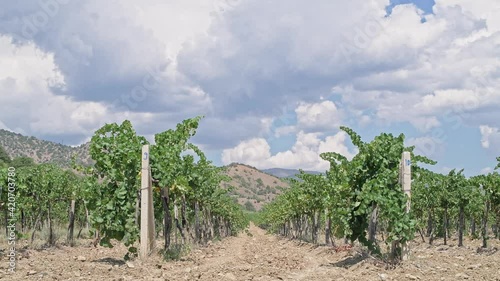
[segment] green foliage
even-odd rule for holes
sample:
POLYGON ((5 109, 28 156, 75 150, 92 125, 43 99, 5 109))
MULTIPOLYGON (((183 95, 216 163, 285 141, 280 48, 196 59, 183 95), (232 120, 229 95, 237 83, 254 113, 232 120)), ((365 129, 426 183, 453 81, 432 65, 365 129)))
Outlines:
POLYGON ((250 201, 246 201, 244 205, 244 206, 246 210, 251 212, 255 212, 256 210, 254 206, 250 201))
POLYGON ((184 157, 180 155, 185 151, 191 149, 200 154, 202 153, 198 148, 188 142, 191 137, 195 135, 199 122, 202 117, 195 117, 197 118, 188 119, 178 124, 175 130, 169 130, 155 135, 155 141, 156 145, 151 148, 151 163, 153 177, 158 180, 161 187, 169 187, 177 195, 181 195, 189 192, 189 188, 186 183, 188 180, 183 172, 190 165, 187 161, 193 161, 193 159, 186 156, 184 157))
POLYGON ((148 143, 144 137, 137 136, 130 122, 126 120, 121 125, 113 124, 107 124, 95 132, 91 141, 90 152, 95 164, 92 171, 96 181, 88 183, 86 187, 87 203, 92 211, 90 219, 91 223, 99 232, 101 236, 100 245, 112 248, 111 239, 123 241, 127 247, 132 245, 138 238, 139 230, 135 220, 135 203, 138 198, 138 193, 140 185, 138 175, 141 165, 141 150, 143 145, 148 143))
POLYGON ((11 163, 11 160, 9 156, 3 146, 0 145, 0 167, 1 165, 5 165, 5 166, 11 163))
MULTIPOLYGON (((56 237, 53 225, 68 222, 67 210, 72 199, 78 199, 80 183, 77 176, 71 171, 62 169, 54 164, 42 164, 37 165, 17 168, 14 172, 7 170, 7 168, 0 169, 0 186, 14 186, 13 193, 16 196, 15 207, 10 210, 13 216, 8 215, 14 218, 20 226, 31 229, 37 229, 42 221, 48 221, 52 228, 48 228, 47 245, 53 245, 56 241, 56 237)), ((1 201, 7 202, 7 192, 1 192, 1 201)), ((18 233, 19 237, 24 234, 18 233)))
MULTIPOLYGON (((375 206, 380 210, 379 219, 386 221, 389 236, 388 241, 395 241, 404 242, 413 238, 414 228, 414 222, 409 213, 405 212, 407 198, 401 190, 399 182, 399 168, 403 151, 411 151, 412 148, 404 148, 404 134, 395 137, 391 134, 382 133, 369 143, 362 142, 360 137, 349 128, 341 127, 351 138, 353 143, 359 150, 358 154, 350 161, 337 154, 325 154, 324 159, 329 160, 333 168, 333 173, 338 168, 339 162, 346 166, 343 170, 348 171, 348 175, 343 178, 350 189, 348 197, 350 200, 339 209, 344 210, 350 210, 348 223, 351 234, 347 236, 353 241, 358 240, 372 250, 378 252, 377 246, 366 239, 366 232, 368 225, 368 217, 375 206)), ((418 161, 433 162, 425 158, 413 156, 413 166, 418 161)), ((332 181, 342 186, 342 179, 332 181)))
POLYGON ((263 183, 262 179, 258 178, 256 181, 257 183, 257 187, 262 188, 264 187, 264 183, 263 183))
POLYGON ((327 186, 326 178, 322 175, 307 174, 301 170, 299 175, 297 175, 298 179, 288 179, 291 185, 292 186, 270 203, 264 206, 260 220, 260 224, 266 226, 275 231, 285 222, 303 214, 311 214, 324 206, 325 195, 328 190, 324 188, 327 186))
POLYGON ((36 165, 33 159, 29 157, 23 156, 19 157, 17 157, 13 159, 10 163, 10 165, 16 168, 27 167, 36 165))
MULTIPOLYGON (((403 151, 413 151, 413 147, 404 147, 404 134, 395 137, 390 134, 382 133, 369 143, 363 142, 357 133, 346 127, 341 127, 350 137, 359 152, 351 161, 339 153, 332 152, 322 153, 321 158, 330 162, 330 168, 325 175, 312 175, 306 174, 302 171, 298 176, 298 180, 290 180, 292 187, 270 204, 266 205, 263 212, 264 221, 273 229, 279 229, 285 222, 295 220, 299 217, 305 215, 309 216, 322 210, 328 211, 332 220, 333 233, 338 237, 347 236, 352 241, 357 240, 375 252, 379 252, 378 245, 366 239, 368 219, 374 207, 379 208, 379 220, 384 221, 387 227, 389 241, 405 242, 413 238, 415 221, 406 210, 406 203, 408 199, 402 191, 399 181, 399 169, 403 151)), ((418 170, 417 162, 432 164, 436 162, 421 156, 412 155, 414 170, 418 170)))
MULTIPOLYGON (((168 196, 171 203, 167 212, 173 212, 174 205, 182 204, 183 219, 182 224, 194 222, 194 206, 199 205, 198 220, 209 214, 205 219, 212 219, 212 216, 220 217, 229 224, 232 234, 248 226, 248 221, 244 215, 241 207, 227 194, 231 189, 220 189, 221 182, 230 180, 224 173, 224 169, 216 167, 206 158, 203 152, 188 140, 195 134, 202 116, 182 121, 175 128, 155 135, 155 144, 150 149, 151 174, 156 183, 153 194, 154 210, 157 225, 161 225, 164 212, 162 197, 168 196), (160 189, 168 190, 167 195, 161 195, 160 189)), ((136 218, 136 207, 139 197, 142 146, 147 143, 144 137, 137 136, 129 121, 124 121, 121 125, 107 124, 97 131, 91 141, 90 151, 95 164, 92 168, 84 169, 86 173, 94 176, 85 183, 83 195, 91 212, 90 220, 101 236, 100 245, 112 248, 111 239, 123 241, 128 248, 127 258, 137 255, 137 250, 133 245, 139 238, 139 227, 136 218)), ((164 252, 165 258, 173 258, 182 252, 174 248, 164 252)))
MULTIPOLYGON (((284 192, 257 214, 252 203, 248 200, 242 208, 230 194, 235 194, 235 190, 226 183, 230 179, 225 175, 225 169, 214 166, 200 149, 188 141, 195 135, 202 117, 183 120, 175 128, 155 135, 156 144, 151 149, 152 176, 157 182, 154 192, 155 215, 159 226, 162 222, 163 212, 160 189, 168 190, 172 203, 167 211, 173 213, 173 205, 185 204, 183 211, 188 224, 195 224, 195 205, 199 206, 198 221, 211 220, 225 223, 233 235, 247 227, 250 220, 260 226, 276 231, 288 223, 312 218, 313 214, 325 214, 332 222, 332 234, 338 238, 345 237, 361 242, 375 252, 379 252, 379 246, 366 239, 369 217, 374 207, 379 209, 379 219, 387 232, 386 243, 407 241, 413 238, 415 230, 425 227, 429 218, 439 220, 446 209, 452 220, 456 219, 459 208, 469 218, 473 218, 478 222, 490 212, 489 220, 500 224, 500 176, 497 172, 466 178, 461 170, 442 175, 420 167, 417 163, 436 164, 431 160, 413 153, 413 147, 404 147, 404 135, 395 136, 383 133, 366 144, 357 133, 346 127, 341 128, 350 136, 359 153, 350 160, 336 152, 321 153, 321 158, 331 163, 325 174, 311 175, 301 170, 296 179, 288 179, 291 188, 275 187, 284 192), (411 212, 406 214, 406 204, 409 199, 402 193, 398 177, 402 151, 412 152, 412 189, 411 212)), ((138 223, 135 219, 140 184, 141 146, 148 143, 144 137, 137 136, 129 120, 119 124, 107 124, 97 131, 92 139, 90 150, 95 165, 91 167, 76 166, 78 173, 91 176, 77 176, 72 172, 49 164, 35 165, 32 159, 20 156, 11 161, 0 146, 0 184, 7 187, 8 181, 6 163, 16 167, 16 217, 25 216, 32 217, 32 228, 36 220, 43 221, 48 219, 62 223, 68 223, 67 209, 72 199, 88 207, 91 225, 100 231, 101 245, 111 247, 111 239, 122 240, 130 250, 126 257, 136 256, 137 250, 134 245, 139 235, 138 223)), ((242 177, 235 176, 254 193, 248 198, 260 201, 259 195, 269 194, 275 190, 258 179, 254 185, 242 177)), ((177 259, 188 250, 185 245, 174 245, 163 254, 166 259, 177 259)), ((6 193, 2 191, 2 201, 7 202, 6 193)), ((50 237, 48 242, 53 244, 55 237, 50 237)))
POLYGON ((190 247, 187 245, 178 244, 165 250, 162 250, 163 259, 166 261, 176 261, 181 260, 179 259, 190 251, 190 247))

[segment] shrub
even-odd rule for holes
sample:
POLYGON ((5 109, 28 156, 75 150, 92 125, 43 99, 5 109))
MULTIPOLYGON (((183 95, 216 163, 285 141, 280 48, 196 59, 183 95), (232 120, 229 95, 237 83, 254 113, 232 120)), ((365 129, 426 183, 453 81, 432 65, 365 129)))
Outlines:
POLYGON ((246 210, 253 212, 257 211, 256 210, 253 204, 249 201, 247 201, 244 205, 246 210))

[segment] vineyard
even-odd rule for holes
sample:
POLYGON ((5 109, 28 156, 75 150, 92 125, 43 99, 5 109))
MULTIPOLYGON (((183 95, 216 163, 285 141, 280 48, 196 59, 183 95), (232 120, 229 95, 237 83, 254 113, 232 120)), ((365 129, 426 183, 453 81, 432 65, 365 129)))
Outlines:
MULTIPOLYGON (((130 122, 126 121, 121 124, 108 124, 96 131, 91 141, 90 152, 95 165, 86 167, 75 164, 73 168, 65 170, 51 164, 30 165, 26 167, 2 169, 2 186, 15 188, 15 198, 7 198, 8 192, 2 192, 2 202, 13 202, 2 206, 5 219, 5 233, 9 236, 9 225, 16 224, 16 238, 27 238, 33 241, 38 232, 47 227, 48 232, 47 246, 55 245, 54 227, 63 225, 67 227, 67 242, 71 244, 86 229, 95 239, 95 243, 105 247, 113 247, 113 241, 120 241, 129 247, 125 259, 137 256, 137 248, 135 244, 139 238, 141 150, 142 145, 147 144, 146 138, 136 135, 130 122)), ((195 134, 200 117, 183 121, 175 130, 169 130, 155 136, 155 144, 151 152, 151 169, 155 184, 154 189, 154 209, 157 227, 164 239, 163 254, 167 257, 190 243, 204 244, 209 240, 233 235, 247 226, 248 222, 241 208, 227 195, 228 189, 220 188, 221 181, 229 180, 221 174, 221 169, 211 164, 200 149, 188 141, 195 134), (173 244, 171 239, 172 233, 176 240, 173 244)))
MULTIPOLYGON (((477 247, 477 253, 485 253, 483 262, 496 257, 500 238, 500 175, 496 172, 466 178, 463 170, 453 170, 444 175, 429 170, 435 161, 414 153, 414 147, 404 147, 404 135, 381 134, 369 142, 364 142, 358 134, 349 128, 341 127, 350 137, 358 152, 351 160, 336 152, 321 153, 321 158, 330 163, 330 169, 322 174, 300 173, 296 179, 288 179, 290 187, 256 213, 247 213, 230 195, 229 177, 224 174, 224 168, 215 166, 190 139, 196 134, 201 117, 184 120, 173 129, 156 134, 154 145, 137 134, 129 120, 119 124, 107 124, 95 132, 90 145, 90 154, 94 164, 86 167, 75 158, 71 168, 63 168, 50 163, 36 164, 29 161, 13 161, 2 155, 0 172, 2 224, 2 277, 22 272, 21 281, 28 275, 37 276, 38 272, 23 263, 23 254, 32 250, 52 251, 58 247, 66 247, 76 258, 70 262, 84 262, 87 258, 77 251, 88 240, 87 254, 101 260, 110 259, 102 249, 114 250, 110 272, 114 264, 134 268, 133 263, 149 268, 138 256, 139 252, 141 205, 141 150, 144 145, 151 145, 150 155, 155 233, 158 249, 150 255, 161 280, 223 280, 245 280, 231 273, 212 272, 207 263, 218 253, 222 259, 210 264, 228 271, 241 265, 231 263, 237 261, 254 265, 268 252, 270 269, 261 271, 252 266, 244 272, 257 270, 252 277, 273 275, 276 279, 254 279, 259 280, 303 280, 298 277, 279 277, 280 270, 297 270, 320 264, 301 261, 301 251, 312 260, 326 252, 340 260, 356 249, 361 257, 369 257, 389 268, 400 270, 409 264, 402 260, 402 245, 410 244, 410 262, 416 260, 414 245, 441 245, 456 244, 457 248, 477 247), (411 198, 402 191, 400 169, 401 157, 404 152, 411 154, 411 198), (183 262, 202 267, 216 275, 194 276, 192 271, 180 272, 174 266, 183 267, 183 262), (314 254, 304 248, 303 242, 325 250, 314 254), (15 273, 11 272, 13 260, 19 262, 15 273), (165 271, 180 279, 165 278, 165 271), (10 250, 16 244, 15 258, 10 250)), ((79 275, 64 276, 61 280, 72 280, 79 275)), ((46 272, 52 266, 44 264, 46 272)), ((32 252, 35 258, 41 252, 32 252)))
MULTIPOLYGON (((342 127, 360 152, 350 161, 340 154, 331 152, 321 154, 322 158, 330 162, 330 169, 323 175, 300 174, 300 180, 293 181, 291 188, 264 209, 260 223, 264 226, 282 235, 305 240, 315 244, 319 243, 318 236, 321 231, 324 235, 324 244, 335 244, 335 238, 343 238, 346 244, 356 241, 365 246, 374 254, 384 257, 379 241, 388 246, 394 243, 404 243, 414 239, 417 232, 422 241, 431 244, 436 237, 444 238, 444 246, 451 234, 458 236, 458 246, 463 246, 464 232, 474 238, 482 238, 482 248, 487 248, 491 230, 493 237, 500 240, 500 176, 497 172, 468 178, 463 175, 463 171, 452 170, 446 175, 435 173, 418 164, 434 165, 435 161, 413 154, 414 147, 404 147, 404 135, 396 137, 389 134, 381 134, 369 143, 363 142, 360 136, 348 128, 342 127), (412 155, 412 180, 411 200, 402 191, 399 176, 400 154, 408 150, 412 155), (411 206, 411 213, 404 212, 408 202, 411 206), (381 235, 381 239, 376 238, 377 234, 381 235)), ((387 253, 394 259, 398 258, 401 249, 392 249, 396 252, 387 253)))

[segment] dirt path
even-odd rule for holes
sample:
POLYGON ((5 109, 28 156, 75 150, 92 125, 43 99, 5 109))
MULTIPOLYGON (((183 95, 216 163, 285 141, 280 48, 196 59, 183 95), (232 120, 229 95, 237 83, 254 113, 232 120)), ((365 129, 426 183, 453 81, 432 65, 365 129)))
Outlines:
MULTIPOLYGON (((318 268, 319 264, 314 258, 309 255, 305 255, 306 248, 295 246, 285 240, 281 240, 275 236, 265 234, 263 230, 251 225, 250 230, 251 235, 243 234, 236 238, 230 238, 219 245, 216 245, 207 251, 194 252, 189 258, 193 260, 195 266, 190 271, 188 280, 193 280, 197 279, 202 280, 312 280, 308 278, 309 272, 313 272, 318 268)), ((177 278, 185 277, 182 272, 177 278)))
MULTIPOLYGON (((87 246, 57 248, 40 251, 21 251, 23 257, 19 260, 17 273, 13 276, 5 274, 7 262, 4 256, 0 265, 0 279, 7 280, 172 280, 316 280, 489 280, 500 280, 500 251, 493 250, 485 253, 475 253, 480 241, 468 241, 469 247, 459 248, 453 245, 453 239, 450 246, 433 246, 412 244, 413 254, 412 259, 393 269, 388 269, 382 264, 370 258, 360 258, 354 250, 336 253, 331 247, 322 246, 318 247, 265 234, 265 231, 252 225, 249 230, 250 235, 243 233, 236 237, 232 237, 211 244, 207 247, 194 250, 180 261, 172 262, 164 262, 158 257, 151 258, 147 261, 136 261, 125 263, 122 258, 126 250, 121 244, 112 249, 98 248, 87 246)), ((498 241, 491 240, 494 247, 500 247, 498 241)))

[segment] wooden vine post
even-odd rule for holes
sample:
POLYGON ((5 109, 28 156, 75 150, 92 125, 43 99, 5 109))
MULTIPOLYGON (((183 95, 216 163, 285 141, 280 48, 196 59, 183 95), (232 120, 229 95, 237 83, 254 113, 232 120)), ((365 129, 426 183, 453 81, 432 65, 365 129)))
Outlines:
POLYGON ((140 257, 143 258, 149 256, 154 248, 154 236, 155 232, 153 207, 152 184, 151 171, 149 163, 149 145, 144 145, 142 148, 142 158, 141 181, 141 213, 140 236, 140 257))

